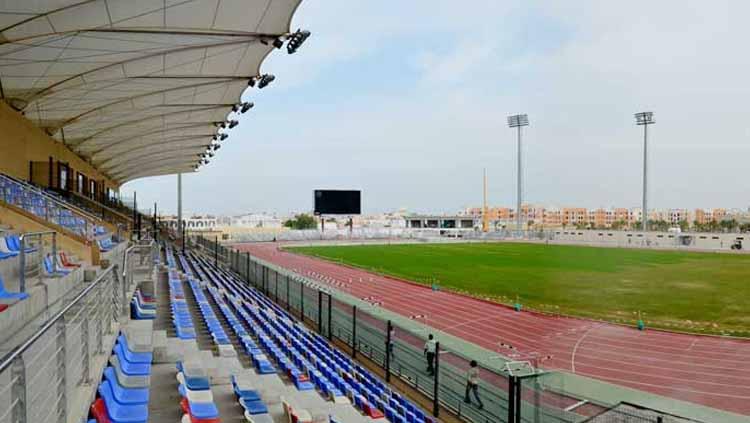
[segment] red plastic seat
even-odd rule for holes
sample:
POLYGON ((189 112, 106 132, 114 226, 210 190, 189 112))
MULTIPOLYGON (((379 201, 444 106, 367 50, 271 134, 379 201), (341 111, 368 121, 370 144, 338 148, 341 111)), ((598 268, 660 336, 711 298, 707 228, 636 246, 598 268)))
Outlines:
POLYGON ((62 264, 66 267, 76 267, 76 268, 81 266, 81 264, 77 264, 70 261, 69 261, 65 252, 61 251, 59 254, 61 259, 62 264))
POLYGON ((102 398, 98 398, 91 406, 90 411, 91 415, 96 419, 97 423, 111 423, 110 419, 109 419, 107 411, 106 406, 102 398))
POLYGON ((0 304, 0 312, 2 312, 9 308, 9 305, 5 304, 0 304))

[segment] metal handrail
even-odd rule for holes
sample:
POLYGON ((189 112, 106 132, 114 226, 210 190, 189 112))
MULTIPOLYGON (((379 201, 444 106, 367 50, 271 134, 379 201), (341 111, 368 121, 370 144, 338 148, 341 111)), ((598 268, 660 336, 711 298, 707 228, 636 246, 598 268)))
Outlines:
MULTIPOLYGON (((25 282, 26 248, 26 239, 32 237, 38 236, 41 239, 45 235, 52 235, 52 274, 54 275, 57 271, 57 243, 56 239, 57 235, 57 231, 44 231, 40 232, 31 232, 20 235, 19 240, 20 244, 19 246, 20 250, 19 263, 19 291, 23 293, 25 292, 25 282)), ((40 260, 44 260, 43 256, 40 260)))
POLYGON ((15 359, 19 357, 26 351, 54 325, 59 320, 73 307, 85 297, 105 279, 111 272, 117 273, 117 265, 113 264, 106 269, 92 282, 82 291, 66 306, 51 318, 23 343, 5 355, 0 361, 0 374, 10 367, 15 359))

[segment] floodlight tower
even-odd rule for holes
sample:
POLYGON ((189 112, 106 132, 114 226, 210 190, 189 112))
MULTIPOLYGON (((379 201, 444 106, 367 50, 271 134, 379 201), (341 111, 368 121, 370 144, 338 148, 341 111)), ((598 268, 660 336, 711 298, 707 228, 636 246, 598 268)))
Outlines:
POLYGON ((648 186, 647 181, 648 159, 648 125, 654 124, 655 122, 653 118, 653 112, 641 112, 635 114, 636 124, 644 127, 643 154, 643 181, 642 204, 642 229, 645 233, 648 229, 648 215, 647 200, 648 186))
POLYGON ((517 128, 517 210, 516 212, 517 228, 519 234, 522 229, 521 211, 522 205, 522 127, 530 125, 527 114, 519 114, 517 115, 508 116, 508 124, 510 128, 517 128))

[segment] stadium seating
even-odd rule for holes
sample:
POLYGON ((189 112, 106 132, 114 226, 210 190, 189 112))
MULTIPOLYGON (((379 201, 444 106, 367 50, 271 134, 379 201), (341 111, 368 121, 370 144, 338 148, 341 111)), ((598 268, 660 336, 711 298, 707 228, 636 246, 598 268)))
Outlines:
POLYGON ((42 219, 46 220, 82 237, 89 238, 94 234, 88 232, 89 228, 94 229, 93 220, 85 218, 83 214, 75 212, 70 208, 66 208, 60 199, 55 198, 33 186, 4 175, 0 175, 0 199, 10 204, 20 208, 42 219))
POLYGON ((127 339, 131 336, 138 338, 138 332, 130 333, 124 330, 117 337, 110 361, 110 366, 104 369, 102 380, 97 389, 98 397, 92 405, 89 413, 97 423, 109 422, 116 423, 146 423, 148 419, 148 410, 150 374, 153 355, 150 344, 138 345, 127 339))
MULTIPOLYGON (((328 344, 327 340, 305 329, 282 309, 255 290, 238 281, 235 277, 198 256, 191 256, 184 266, 195 268, 198 272, 197 279, 209 281, 208 290, 237 337, 241 340, 246 354, 252 357, 257 370, 262 373, 259 364, 262 356, 272 367, 269 358, 273 359, 281 370, 288 376, 299 390, 317 389, 323 398, 339 403, 351 402, 364 414, 373 419, 387 418, 390 422, 428 423, 433 421, 424 411, 394 391, 364 368, 328 344)), ((294 410, 285 402, 285 411, 288 417, 305 421, 304 411, 294 410)), ((235 394, 242 389, 237 380, 233 378, 235 394)))

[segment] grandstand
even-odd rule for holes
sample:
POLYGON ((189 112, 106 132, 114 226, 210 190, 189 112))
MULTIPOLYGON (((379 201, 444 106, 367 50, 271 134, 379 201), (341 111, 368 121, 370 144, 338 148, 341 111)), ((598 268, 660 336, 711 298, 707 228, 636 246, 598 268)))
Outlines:
MULTIPOLYGON (((126 200, 119 192, 124 183, 142 178, 196 172, 212 158, 255 104, 246 99, 251 90, 267 88, 276 78, 260 69, 266 57, 282 48, 294 54, 311 33, 290 26, 300 0, 238 1, 19 0, 2 2, 0 20, 0 237, 0 423, 62 422, 169 423, 223 422, 438 423, 661 421, 731 422, 747 420, 729 392, 732 410, 678 401, 665 405, 664 399, 636 389, 619 389, 603 381, 580 378, 541 368, 538 355, 508 356, 446 331, 417 312, 407 315, 383 307, 373 292, 355 291, 339 266, 319 272, 284 262, 276 250, 263 244, 251 254, 199 237, 189 237, 141 211, 136 197, 126 200), (478 360, 483 407, 465 401, 467 369, 478 360), (438 334, 433 373, 426 370, 425 342, 430 333, 438 334)), ((411 243, 435 238, 435 231, 369 230, 344 231, 288 231, 277 241, 314 242, 375 242, 397 238, 411 243)), ((242 241, 276 241, 276 234, 248 234, 242 241)), ((542 329, 525 326, 526 336, 540 339, 542 329)), ((506 235, 473 235, 485 241, 506 235)))

